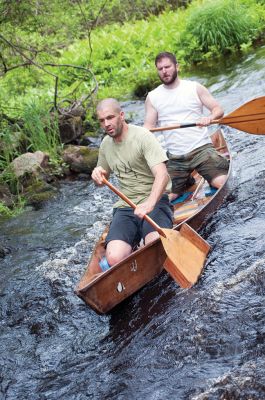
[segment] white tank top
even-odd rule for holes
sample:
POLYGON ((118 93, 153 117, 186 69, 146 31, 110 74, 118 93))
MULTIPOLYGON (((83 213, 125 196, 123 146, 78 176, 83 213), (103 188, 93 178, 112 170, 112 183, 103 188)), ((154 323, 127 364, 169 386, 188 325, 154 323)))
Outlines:
MULTIPOLYGON (((157 126, 162 126, 173 125, 177 123, 190 122, 195 122, 203 116, 203 106, 197 93, 197 82, 185 80, 180 80, 178 86, 173 89, 169 89, 163 84, 159 86, 149 93, 149 98, 153 107, 154 107, 158 114, 157 126)), ((156 135, 164 148, 174 155, 184 155, 197 148, 211 142, 207 127, 203 128, 195 127, 190 127, 166 131, 157 132, 156 135)))

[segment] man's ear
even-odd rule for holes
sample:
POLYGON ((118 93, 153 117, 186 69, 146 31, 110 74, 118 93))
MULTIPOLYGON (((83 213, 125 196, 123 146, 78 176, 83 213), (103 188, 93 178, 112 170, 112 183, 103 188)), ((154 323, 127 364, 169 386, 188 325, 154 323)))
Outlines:
POLYGON ((123 122, 125 119, 125 115, 124 111, 121 111, 120 114, 120 116, 123 122))

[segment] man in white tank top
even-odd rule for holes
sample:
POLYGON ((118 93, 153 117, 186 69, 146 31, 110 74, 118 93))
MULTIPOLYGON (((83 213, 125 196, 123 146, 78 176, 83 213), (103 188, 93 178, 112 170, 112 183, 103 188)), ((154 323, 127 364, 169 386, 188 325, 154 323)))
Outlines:
POLYGON ((150 129, 159 126, 167 126, 185 122, 197 122, 198 126, 167 131, 159 132, 160 142, 167 152, 169 160, 168 163, 168 170, 172 179, 172 192, 169 199, 173 200, 180 195, 188 181, 191 172, 195 169, 208 181, 210 185, 217 188, 221 187, 225 180, 228 168, 228 162, 215 151, 207 128, 211 121, 222 117, 224 113, 222 108, 205 87, 197 82, 179 79, 178 74, 179 66, 173 53, 164 52, 157 55, 155 63, 162 84, 148 94, 145 104, 145 118, 144 127, 150 129), (210 111, 209 116, 203 116, 203 111, 204 107, 210 111))

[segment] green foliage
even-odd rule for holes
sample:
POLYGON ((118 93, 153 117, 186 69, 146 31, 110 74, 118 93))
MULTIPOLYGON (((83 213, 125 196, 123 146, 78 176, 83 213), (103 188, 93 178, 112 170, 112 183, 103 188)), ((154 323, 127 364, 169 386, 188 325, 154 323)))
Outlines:
MULTIPOLYGON (((0 40, 1 49, 0 60, 0 111, 10 118, 23 120, 18 124, 0 123, 0 182, 7 182, 13 193, 18 194, 18 183, 9 167, 12 160, 25 150, 33 151, 40 150, 49 154, 54 167, 59 166, 59 154, 61 150, 58 125, 58 117, 55 112, 52 116, 50 110, 54 102, 55 74, 58 78, 58 105, 62 107, 87 96, 87 117, 90 121, 90 125, 94 127, 93 110, 95 94, 90 99, 88 95, 95 90, 95 75, 98 85, 97 97, 116 97, 121 100, 130 99, 134 96, 145 97, 146 93, 159 83, 154 63, 155 56, 161 51, 170 51, 175 53, 182 68, 187 73, 189 68, 196 63, 213 63, 228 53, 245 52, 256 42, 264 39, 265 27, 265 0, 193 0, 139 0, 58 0, 54 2, 47 0, 36 1, 32 0, 14 1, 2 0, 0 4, 0 21, 1 25, 0 40), (21 148, 21 135, 27 147, 21 148)), ((0 203, 0 212, 5 208, 0 203)))
POLYGON ((21 30, 31 35, 38 33, 39 37, 36 43, 33 39, 30 46, 33 50, 38 41, 43 39, 43 45, 45 45, 45 39, 49 38, 49 44, 47 43, 46 48, 53 42, 53 38, 60 39, 60 45, 68 45, 75 39, 85 37, 92 28, 98 26, 103 26, 119 22, 133 21, 146 18, 152 15, 157 15, 166 9, 176 9, 181 6, 185 6, 192 0, 121 0, 76 0, 57 0, 53 2, 49 0, 36 1, 32 0, 14 1, 2 0, 0 3, 0 22, 5 24, 5 30, 9 29, 13 36, 19 38, 21 33, 21 30))
POLYGON ((28 143, 28 149, 32 152, 39 150, 48 153, 52 162, 55 164, 59 163, 58 152, 60 151, 61 147, 58 123, 58 116, 55 111, 52 115, 49 111, 43 104, 39 103, 34 103, 32 102, 26 106, 24 110, 22 115, 24 123, 23 124, 23 132, 25 136, 28 143))
MULTIPOLYGON (((174 52, 179 62, 186 70, 195 62, 201 62, 215 59, 227 53, 242 50, 246 51, 253 41, 260 37, 264 24, 264 9, 253 0, 246 1, 242 0, 207 0, 203 1, 194 1, 188 10, 169 11, 152 17, 148 20, 135 21, 134 23, 115 24, 95 30, 92 34, 92 56, 90 60, 94 72, 99 82, 99 97, 113 96, 122 99, 130 98, 135 95, 142 97, 159 82, 154 66, 154 59, 157 53, 165 50, 174 52)), ((88 41, 84 40, 75 43, 68 51, 64 53, 61 61, 66 62, 79 55, 76 61, 80 63, 87 62, 83 57, 88 51, 88 41)))
POLYGON ((51 164, 56 174, 59 170, 61 160, 59 156, 62 146, 60 142, 58 123, 58 116, 56 112, 51 114, 46 106, 46 107, 40 103, 32 103, 25 106, 22 113, 23 122, 22 127, 16 124, 10 125, 2 123, 2 128, 0 132, 1 145, 0 152, 0 184, 7 184, 12 193, 16 199, 11 210, 2 203, 0 203, 0 214, 8 217, 16 215, 20 212, 24 205, 25 199, 19 195, 21 184, 14 173, 11 167, 11 161, 20 154, 18 145, 14 138, 15 132, 19 132, 22 136, 27 145, 27 150, 34 152, 40 150, 49 154, 51 164))
POLYGON ((22 196, 18 196, 17 202, 12 209, 6 206, 4 203, 0 202, 0 217, 5 218, 10 218, 19 215, 24 209, 25 205, 25 201, 22 196))
POLYGON ((11 209, 7 207, 4 203, 0 202, 0 216, 3 217, 10 217, 14 216, 14 214, 11 209))
POLYGON ((165 0, 134 0, 84 1, 59 0, 55 2, 26 0, 22 2, 2 2, 2 25, 4 34, 15 43, 19 52, 10 49, 5 41, 1 42, 3 49, 2 55, 6 65, 10 68, 10 62, 16 65, 26 61, 20 53, 35 61, 47 71, 46 73, 34 64, 25 68, 16 68, 6 74, 0 81, 0 106, 6 114, 15 117, 21 116, 25 105, 39 98, 43 102, 52 104, 54 93, 54 77, 50 74, 56 74, 59 78, 59 103, 78 98, 92 91, 94 87, 93 75, 85 75, 81 70, 64 67, 55 69, 45 63, 68 64, 91 69, 96 76, 99 86, 99 97, 112 96, 120 98, 127 98, 135 95, 144 96, 148 90, 158 83, 153 61, 156 54, 160 51, 167 50, 175 53, 183 68, 187 69, 191 63, 212 60, 226 53, 241 50, 246 51, 256 39, 260 38, 264 32, 265 8, 261 3, 254 0, 196 0, 187 8, 176 8, 182 5, 187 5, 191 1, 165 0))
POLYGON ((184 58, 187 61, 195 62, 222 55, 228 52, 232 52, 248 46, 259 36, 264 28, 264 9, 263 11, 263 19, 260 14, 261 8, 254 1, 234 0, 206 0, 202 2, 198 0, 192 4, 187 12, 186 25, 181 35, 181 40, 186 50, 184 58))
POLYGON ((13 154, 4 153, 4 154, 0 156, 0 185, 5 185, 7 184, 11 192, 14 196, 14 202, 12 205, 12 209, 0 201, 0 216, 7 217, 12 217, 18 215, 23 210, 25 203, 24 197, 19 194, 19 186, 20 188, 19 182, 12 169, 9 161, 10 161, 13 154))
POLYGON ((12 125, 3 120, 0 127, 0 183, 9 183, 12 188, 14 193, 17 193, 17 180, 14 174, 10 169, 10 164, 16 156, 17 157, 20 153, 20 131, 19 133, 20 127, 16 124, 12 125))
POLYGON ((14 144, 12 139, 13 135, 12 129, 7 125, 5 127, 3 123, 2 124, 2 125, 0 133, 0 141, 1 145, 0 152, 0 171, 4 169, 6 165, 10 163, 12 161, 14 152, 14 144))
MULTIPOLYGON (((159 81, 154 66, 154 59, 157 53, 166 49, 178 53, 179 32, 183 23, 183 10, 176 13, 171 11, 152 18, 150 21, 143 20, 134 22, 134 24, 128 23, 121 25, 115 24, 98 29, 93 32, 91 37, 92 45, 92 55, 90 61, 93 71, 99 83, 99 97, 111 96, 122 98, 130 97, 136 93, 143 95, 147 87, 151 87, 159 81)), ((68 63, 74 57, 78 58, 76 61, 80 64, 87 62, 88 58, 84 58, 84 54, 88 54, 89 47, 87 40, 75 42, 67 52, 65 52, 60 60, 61 63, 68 63)))

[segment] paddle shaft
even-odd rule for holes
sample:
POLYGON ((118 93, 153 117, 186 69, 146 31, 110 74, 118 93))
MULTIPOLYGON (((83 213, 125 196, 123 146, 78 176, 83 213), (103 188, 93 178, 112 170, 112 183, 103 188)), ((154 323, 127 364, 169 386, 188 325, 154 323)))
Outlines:
MULTIPOLYGON (((232 118, 228 119, 228 117, 224 117, 224 118, 216 120, 211 121, 208 125, 218 124, 223 125, 227 125, 236 128, 236 125, 240 123, 248 123, 253 122, 253 119, 246 120, 246 119, 239 118, 235 119, 237 118, 232 119, 232 118)), ((152 132, 170 130, 184 128, 200 126, 202 126, 197 123, 179 123, 179 124, 168 126, 154 128, 148 129, 152 132)), ((263 118, 257 118, 255 117, 254 121, 261 121, 265 119, 265 113, 263 118)))
MULTIPOLYGON (((105 184, 115 193, 129 205, 134 209, 137 207, 128 197, 121 192, 115 187, 104 177, 103 178, 103 183, 105 184)), ((154 221, 147 215, 145 215, 144 218, 148 223, 150 223, 157 232, 164 237, 166 236, 162 229, 161 229, 159 225, 157 225, 155 221, 154 221)))
MULTIPOLYGON (((166 126, 154 128, 148 129, 152 132, 162 131, 169 130, 184 128, 199 126, 198 125, 197 123, 180 123, 178 124, 173 125, 169 126, 166 126)), ((218 124, 220 120, 215 120, 210 123, 211 124, 218 124)))
MULTIPOLYGON (((265 135, 265 95, 252 100, 244 104, 226 116, 222 118, 211 121, 209 125, 215 124, 226 125, 243 131, 247 133, 265 135)), ((180 123, 169 126, 165 126, 161 127, 151 128, 150 131, 153 132, 169 130, 199 126, 197 122, 188 122, 186 123, 180 123)))

